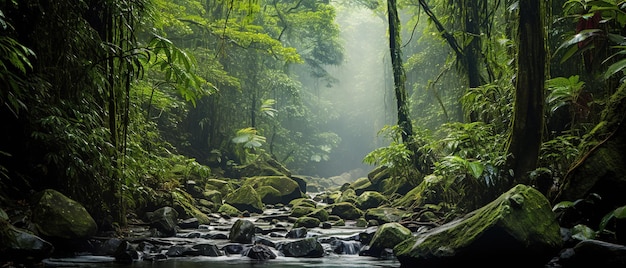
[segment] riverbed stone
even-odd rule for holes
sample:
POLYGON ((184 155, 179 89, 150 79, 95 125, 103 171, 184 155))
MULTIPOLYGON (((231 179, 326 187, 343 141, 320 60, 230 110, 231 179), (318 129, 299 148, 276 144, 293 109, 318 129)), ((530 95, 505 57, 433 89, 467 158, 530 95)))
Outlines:
POLYGON ((253 240, 255 233, 255 225, 251 221, 243 219, 238 219, 233 225, 230 230, 229 235, 229 240, 232 242, 242 243, 247 244, 251 244, 253 240))
POLYGON ((324 257, 324 251, 323 247, 320 242, 318 242, 316 238, 307 238, 299 240, 294 241, 279 243, 276 248, 281 252, 288 257, 324 257))
POLYGON ((94 220, 84 207, 79 203, 69 198, 56 190, 48 189, 36 194, 33 198, 34 202, 32 216, 32 221, 38 233, 45 237, 65 239, 84 239, 95 235, 97 231, 97 225, 94 220))
MULTIPOLYGON (((540 192, 531 187, 523 185, 517 185, 490 203, 470 213, 459 219, 429 230, 407 240, 394 247, 394 251, 401 264, 423 267, 453 267, 477 265, 485 267, 490 262, 484 262, 496 256, 505 260, 515 260, 516 264, 522 265, 526 267, 536 267, 543 266, 560 248, 562 244, 559 225, 548 201, 540 192)), ((497 265, 493 262, 491 266, 497 265)))
POLYGON ((380 223, 384 223, 397 222, 401 221, 404 216, 410 216, 410 213, 404 210, 388 207, 380 207, 378 208, 374 208, 368 209, 365 213, 364 218, 369 221, 371 220, 375 220, 380 223))
POLYGON ((294 224, 294 228, 302 227, 311 228, 320 227, 318 226, 322 223, 321 222, 319 219, 307 216, 303 216, 299 218, 298 219, 294 224))
POLYGON ((393 249, 397 245, 402 242, 412 237, 412 233, 409 229, 398 223, 393 222, 391 223, 387 223, 380 226, 378 228, 369 244, 369 253, 371 256, 380 257, 382 252, 386 249, 393 249))
POLYGON ((241 211, 248 211, 252 213, 262 213, 264 207, 260 197, 254 188, 250 185, 244 185, 237 189, 225 197, 225 202, 241 211))
POLYGON ((243 213, 236 208, 228 204, 222 204, 218 210, 218 214, 219 213, 224 216, 232 217, 236 217, 242 214, 243 213))
POLYGON ((292 217, 296 217, 296 218, 307 215, 308 214, 313 213, 316 209, 312 207, 304 206, 296 206, 292 208, 290 215, 292 217))
POLYGON ((324 221, 328 221, 330 216, 327 210, 323 208, 318 208, 320 209, 315 209, 315 210, 307 214, 306 216, 315 218, 323 222, 324 221))
POLYGON ((347 202, 343 202, 339 203, 333 204, 326 208, 330 210, 329 214, 338 216, 343 219, 348 220, 354 220, 359 218, 363 216, 363 212, 351 203, 347 202))
POLYGON ((10 224, 4 219, 0 219, 0 263, 6 261, 13 261, 20 262, 26 260, 37 262, 50 256, 54 250, 54 246, 47 241, 37 236, 15 227, 10 224))
POLYGON ((287 204, 293 200, 304 197, 302 192, 298 183, 289 177, 285 176, 255 176, 247 179, 243 185, 249 185, 255 189, 259 189, 260 197, 266 199, 262 201, 267 204, 287 204))
POLYGON ((387 198, 385 196, 378 192, 372 191, 365 191, 356 198, 356 207, 362 210, 366 210, 372 208, 376 208, 382 205, 387 202, 387 198))
POLYGON ((163 207, 151 212, 147 213, 147 217, 150 225, 150 227, 154 228, 165 236, 172 236, 176 235, 177 230, 178 212, 174 208, 170 207, 163 207))
POLYGON ((275 259, 277 257, 273 251, 268 247, 264 245, 257 244, 246 248, 241 252, 241 255, 244 256, 254 259, 259 260, 275 259))

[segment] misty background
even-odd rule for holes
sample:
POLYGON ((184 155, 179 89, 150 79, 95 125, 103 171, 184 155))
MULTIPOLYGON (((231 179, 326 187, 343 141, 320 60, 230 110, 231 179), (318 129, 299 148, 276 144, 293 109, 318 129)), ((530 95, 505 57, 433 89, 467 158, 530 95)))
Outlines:
POLYGON ((335 132, 342 138, 339 146, 332 151, 328 161, 320 163, 316 176, 327 177, 348 173, 354 179, 364 176, 374 167, 363 163, 363 158, 371 151, 389 143, 377 135, 378 131, 386 125, 395 124, 395 101, 393 93, 393 83, 388 48, 386 17, 376 16, 371 10, 359 7, 337 6, 337 15, 336 19, 341 31, 340 35, 345 49, 344 53, 345 57, 343 64, 339 66, 328 66, 326 70, 336 78, 336 82, 317 85, 319 91, 317 97, 330 102, 336 113, 328 122, 327 131, 335 132))

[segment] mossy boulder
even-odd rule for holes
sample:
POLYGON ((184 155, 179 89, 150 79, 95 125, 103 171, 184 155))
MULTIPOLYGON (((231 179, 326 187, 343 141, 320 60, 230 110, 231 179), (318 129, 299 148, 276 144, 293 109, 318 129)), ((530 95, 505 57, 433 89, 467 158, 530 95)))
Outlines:
POLYGON ((258 176, 249 178, 243 183, 244 186, 248 185, 255 189, 261 189, 265 195, 260 197, 266 197, 267 204, 276 204, 278 203, 287 204, 295 199, 301 198, 304 196, 297 182, 286 176, 258 176), (265 188, 267 190, 262 190, 264 187, 271 187, 278 191, 278 192, 272 190, 268 188, 265 188))
POLYGON ((300 198, 292 200, 287 204, 292 207, 301 206, 315 208, 316 206, 315 200, 314 202, 313 200, 306 198, 300 198))
POLYGON ((348 202, 355 203, 357 198, 357 196, 355 190, 351 188, 346 188, 348 189, 344 190, 336 201, 336 202, 340 203, 341 202, 348 202))
POLYGON ((291 211, 290 216, 295 217, 300 217, 308 214, 311 213, 316 210, 315 208, 304 206, 295 206, 297 207, 293 207, 291 211))
POLYGON ((174 203, 174 207, 179 214, 179 218, 185 219, 193 217, 197 219, 200 224, 209 224, 210 220, 208 216, 197 208, 196 201, 192 196, 187 193, 179 190, 175 190, 171 192, 174 203))
POLYGON ((224 196, 220 191, 216 190, 207 190, 203 192, 203 198, 215 204, 220 205, 222 204, 223 200, 223 196, 224 196))
POLYGON ((370 248, 369 251, 372 256, 379 257, 384 249, 392 249, 400 243, 412 237, 412 233, 409 229, 398 223, 386 223, 382 225, 378 228, 369 244, 370 248))
POLYGON ((96 234, 97 230, 97 224, 84 207, 79 203, 69 198, 56 190, 48 189, 36 194, 33 198, 34 202, 32 216, 32 221, 37 232, 42 236, 47 237, 65 239, 85 239, 96 234))
POLYGON ((321 221, 328 221, 329 219, 329 214, 326 209, 322 208, 319 208, 307 214, 307 216, 319 219, 321 221))
POLYGON ((224 205, 220 206, 217 212, 223 215, 225 215, 231 217, 236 217, 242 214, 243 213, 236 208, 228 204, 222 204, 224 205))
POLYGON ((219 191, 222 195, 222 196, 226 196, 227 195, 234 190, 234 188, 231 183, 225 180, 215 179, 208 179, 206 182, 205 187, 205 191, 211 190, 215 190, 219 191))
POLYGON ((378 192, 372 191, 366 191, 357 197, 356 201, 356 205, 359 209, 364 210, 365 210, 378 207, 387 202, 388 200, 385 196, 378 192))
POLYGON ((410 216, 411 213, 404 210, 394 208, 386 207, 381 207, 377 208, 373 208, 366 210, 364 218, 369 221, 371 220, 375 220, 380 223, 385 223, 398 222, 406 216, 410 216))
POLYGON ((321 222, 319 219, 312 217, 306 216, 302 216, 297 219, 293 226, 293 228, 305 227, 306 228, 311 228, 320 227, 318 226, 322 223, 321 222))
POLYGON ((363 216, 363 212, 359 209, 355 207, 352 203, 344 202, 340 203, 338 203, 330 205, 326 209, 330 210, 329 214, 338 216, 343 219, 348 220, 354 220, 359 218, 363 216))
POLYGON ((412 189, 401 198, 394 201, 392 204, 393 207, 400 207, 411 208, 420 207, 426 204, 436 204, 442 201, 444 199, 436 194, 437 193, 443 192, 443 188, 444 181, 442 177, 434 175, 430 175, 425 177, 421 183, 412 189))
POLYGON ((275 188, 271 186, 262 186, 257 188, 256 189, 256 190, 264 204, 276 204, 281 203, 281 197, 282 195, 280 191, 275 188))
POLYGON ((476 265, 483 266, 494 256, 503 259, 514 260, 523 267, 536 267, 543 266, 553 256, 558 252, 562 244, 559 225, 548 201, 540 192, 531 187, 523 185, 517 185, 490 203, 466 215, 462 218, 432 229, 406 240, 395 247, 394 252, 402 265, 409 265, 418 267, 455 267, 476 265))
POLYGON ((372 185, 368 178, 366 177, 362 177, 350 184, 350 187, 354 189, 357 195, 359 195, 368 190, 371 185, 372 185))
POLYGON ((241 211, 247 211, 253 213, 262 213, 264 207, 260 197, 253 187, 250 185, 244 185, 226 196, 224 202, 236 208, 241 211))

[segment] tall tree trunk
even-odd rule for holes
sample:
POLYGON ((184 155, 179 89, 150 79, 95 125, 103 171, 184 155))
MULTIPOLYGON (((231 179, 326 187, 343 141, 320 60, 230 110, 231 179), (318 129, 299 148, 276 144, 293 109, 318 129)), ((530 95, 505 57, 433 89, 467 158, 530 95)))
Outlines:
POLYGON ((507 168, 513 172, 513 178, 509 186, 519 183, 528 184, 529 180, 528 173, 536 168, 542 139, 543 129, 544 101, 544 88, 546 56, 543 8, 540 0, 524 0, 519 2, 519 15, 518 38, 519 47, 517 60, 518 64, 514 110, 513 127, 507 152, 510 156, 507 162, 507 168))
POLYGON ((402 131, 402 141, 406 143, 410 143, 412 138, 413 133, 412 124, 409 117, 409 112, 407 102, 407 93, 405 84, 406 76, 403 66, 401 47, 400 28, 400 21, 398 16, 396 0, 387 0, 388 8, 389 45, 390 49, 394 81, 394 86, 397 105, 397 123, 402 131))
POLYGON ((474 88, 478 87, 482 84, 480 75, 478 62, 480 57, 481 49, 480 25, 479 9, 480 5, 478 0, 465 1, 466 4, 464 17, 464 21, 466 34, 471 35, 471 40, 467 46, 463 50, 465 53, 463 58, 468 78, 468 84, 469 88, 474 88))

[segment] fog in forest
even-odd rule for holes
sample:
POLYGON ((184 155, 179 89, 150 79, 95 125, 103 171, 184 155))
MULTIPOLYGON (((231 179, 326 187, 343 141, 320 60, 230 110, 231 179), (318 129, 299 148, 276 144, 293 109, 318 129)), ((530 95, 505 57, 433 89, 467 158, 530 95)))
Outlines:
POLYGON ((387 29, 385 17, 377 16, 369 9, 354 7, 338 7, 336 21, 340 27, 342 41, 344 45, 344 61, 342 65, 327 67, 328 72, 336 78, 336 82, 318 86, 319 90, 319 98, 328 100, 336 111, 337 116, 329 121, 327 131, 337 133, 342 139, 338 147, 333 150, 327 162, 320 163, 317 175, 326 177, 349 173, 353 179, 366 175, 373 167, 363 163, 363 159, 366 154, 379 147, 387 145, 389 141, 385 141, 376 134, 383 126, 395 123, 395 105, 393 93, 393 83, 388 50, 387 29))

